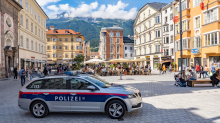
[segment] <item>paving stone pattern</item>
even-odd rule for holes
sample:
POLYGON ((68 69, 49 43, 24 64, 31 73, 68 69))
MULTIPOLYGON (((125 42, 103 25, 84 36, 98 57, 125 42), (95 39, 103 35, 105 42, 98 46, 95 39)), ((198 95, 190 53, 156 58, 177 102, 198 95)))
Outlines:
POLYGON ((13 81, 12 79, 0 81, 0 123, 39 123, 43 122, 52 123, 71 122, 82 123, 110 123, 114 122, 149 123, 212 123, 220 123, 220 88, 206 87, 177 87, 173 85, 174 83, 173 74, 168 74, 164 75, 156 75, 146 76, 142 75, 134 76, 122 76, 123 80, 119 80, 120 76, 100 77, 108 81, 116 83, 135 87, 141 91, 143 98, 143 108, 139 110, 130 113, 126 113, 123 121, 119 121, 115 119, 111 119, 103 113, 50 113, 47 117, 38 119, 33 117, 30 112, 25 111, 20 109, 17 105, 18 93, 21 86, 19 81, 13 81))

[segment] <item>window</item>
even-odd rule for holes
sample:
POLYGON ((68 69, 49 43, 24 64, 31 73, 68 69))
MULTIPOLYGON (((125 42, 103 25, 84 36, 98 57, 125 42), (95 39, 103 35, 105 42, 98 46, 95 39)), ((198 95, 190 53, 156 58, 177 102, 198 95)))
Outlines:
POLYGON ((173 31, 173 25, 174 24, 170 25, 170 31, 173 31))
POLYGON ((29 40, 27 38, 26 43, 26 48, 29 49, 29 40))
POLYGON ((38 34, 39 36, 40 38, 40 28, 38 34))
POLYGON ((70 82, 71 89, 78 90, 87 90, 87 87, 90 86, 94 86, 92 84, 82 79, 76 78, 72 78, 71 77, 70 82))
POLYGON ((151 21, 149 19, 148 24, 148 28, 152 27, 151 26, 151 21))
POLYGON ((27 86, 27 89, 41 89, 42 85, 44 80, 38 80, 33 82, 27 86))
POLYGON ((56 58, 57 56, 57 54, 53 53, 53 58, 56 58))
POLYGON ((37 26, 35 26, 35 35, 37 35, 37 26))
POLYGON ((144 54, 146 54, 146 47, 144 47, 144 54))
POLYGON ((50 41, 50 38, 47 38, 47 41, 50 41))
POLYGON ((35 10, 35 18, 37 21, 37 12, 35 10))
POLYGON ((38 49, 39 47, 39 53, 40 51, 40 43, 39 45, 38 49))
POLYGON ((113 43, 113 38, 110 38, 110 43, 113 43))
POLYGON ((20 46, 23 47, 23 36, 21 36, 20 39, 20 46))
POLYGON ((47 46, 47 49, 50 49, 50 46, 47 46))
POLYGON ((47 57, 50 58, 50 54, 48 54, 47 57))
POLYGON ((182 44, 183 49, 188 49, 188 39, 183 39, 182 42, 183 46, 182 44))
POLYGON ((33 50, 33 41, 31 41, 31 50, 33 50))
POLYGON ((117 32, 116 35, 118 38, 120 36, 120 32, 117 32))
POLYGON ((139 27, 139 33, 141 33, 141 27, 139 27))
POLYGON ((62 38, 59 38, 59 41, 62 41, 62 38))
POLYGON ((62 54, 59 54, 59 57, 62 58, 62 54))
POLYGON ((23 0, 20 0, 20 5, 23 6, 23 0))
POLYGON ((125 57, 127 57, 127 53, 125 53, 125 57))
POLYGON ((27 18, 26 21, 26 29, 29 29, 29 23, 27 18))
POLYGON ((21 13, 20 18, 20 23, 23 27, 23 15, 21 13))
POLYGON ((145 19, 145 12, 143 15, 143 19, 145 19))
POLYGON ((152 52, 151 46, 149 46, 149 54, 153 53, 152 52))
POLYGON ((174 49, 171 49, 170 55, 172 56, 174 53, 174 49))
POLYGON ((33 17, 33 7, 31 5, 31 14, 33 17))
POLYGON ((137 54, 137 50, 135 50, 135 57, 137 54))
POLYGON ((66 80, 61 78, 58 78, 54 79, 49 79, 45 84, 43 89, 67 89, 66 84, 66 80))
POLYGON ((113 53, 113 44, 111 44, 110 47, 110 52, 113 53))
POLYGON ((68 49, 68 46, 65 46, 65 49, 68 49))
POLYGON ((117 59, 121 58, 120 57, 119 53, 118 55, 117 53, 117 59))
POLYGON ((52 49, 57 49, 57 47, 58 46, 54 45, 53 44, 52 49))
POLYGON ((156 30, 158 31, 155 31, 155 37, 158 38, 160 37, 160 30, 156 30))
POLYGON ((59 46, 59 49, 62 49, 62 46, 59 46))
POLYGON ((28 2, 26 0, 26 9, 28 12, 29 5, 28 7, 28 2))
POLYGON ((195 28, 200 28, 200 15, 198 18, 197 16, 194 20, 195 24, 195 28))
POLYGON ((120 53, 120 45, 117 45, 117 53, 120 53))
POLYGON ((113 32, 110 32, 110 36, 113 36, 113 32))
POLYGON ((33 32, 33 23, 31 23, 31 32, 33 32))
POLYGON ((165 15, 167 12, 167 10, 165 10, 165 15))
POLYGON ((38 14, 38 21, 40 24, 40 16, 38 14))
POLYGON ((52 41, 57 41, 57 38, 52 38, 52 41))
POLYGON ((113 54, 111 54, 110 57, 110 59, 113 59, 113 54))
POLYGON ((170 43, 174 43, 173 42, 174 39, 173 34, 170 39, 170 43))
POLYGON ((200 4, 200 0, 194 0, 194 7, 198 6, 200 4))
POLYGON ((35 44, 35 51, 37 51, 37 41, 35 44))
POLYGON ((144 44, 146 41, 146 34, 143 35, 144 39, 144 44))
POLYGON ((78 42, 81 42, 83 40, 80 38, 76 38, 77 43, 78 42))
POLYGON ((204 24, 205 24, 219 20, 218 12, 218 8, 214 8, 214 9, 209 10, 205 12, 204 12, 203 16, 204 14, 204 24))
POLYGON ((65 38, 65 41, 68 41, 68 38, 65 38))
POLYGON ((142 54, 141 49, 140 47, 139 50, 140 51, 139 54, 140 56, 142 54))
POLYGON ((155 24, 160 23, 160 16, 156 16, 155 19, 155 24))
POLYGON ((133 57, 133 54, 131 52, 130 57, 133 57))
POLYGON ((74 41, 72 37, 71 40, 72 43, 74 41))
POLYGON ((130 47, 130 51, 131 50, 134 48, 130 47))
POLYGON ((66 52, 65 57, 66 58, 68 58, 68 54, 66 52))
POLYGON ((71 58, 75 57, 74 56, 72 52, 71 54, 71 58))
POLYGON ((141 44, 141 37, 139 37, 139 44, 141 44))
POLYGON ((170 14, 170 20, 174 19, 173 18, 173 14, 170 14))
POLYGON ((168 17, 165 17, 165 24, 168 20, 168 17))
POLYGON ((71 49, 74 49, 74 46, 72 44, 71 49))
POLYGON ((217 38, 219 34, 218 32, 215 32, 213 33, 206 34, 204 35, 205 37, 204 41, 205 39, 205 46, 214 45, 219 44, 218 38, 217 38))
POLYGON ((148 40, 151 41, 151 34, 149 32, 148 36, 148 40))
POLYGON ((194 48, 199 48, 197 49, 201 48, 201 42, 200 37, 195 37, 194 42, 194 48))
POLYGON ((148 10, 148 15, 150 15, 150 10, 148 10))
POLYGON ((125 47, 125 50, 127 50, 127 47, 125 47))
POLYGON ((117 38, 117 43, 120 43, 120 38, 117 38))
POLYGON ((160 45, 155 45, 155 52, 160 52, 160 45))

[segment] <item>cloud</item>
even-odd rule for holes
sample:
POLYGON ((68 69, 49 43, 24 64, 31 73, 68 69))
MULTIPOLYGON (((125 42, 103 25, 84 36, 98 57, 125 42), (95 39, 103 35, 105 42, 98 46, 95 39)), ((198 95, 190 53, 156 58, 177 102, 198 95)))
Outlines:
POLYGON ((42 7, 50 3, 55 3, 60 1, 62 0, 36 0, 41 7, 42 7))
POLYGON ((68 17, 89 17, 98 18, 102 18, 107 19, 105 18, 116 19, 135 19, 137 12, 137 8, 131 8, 130 10, 126 11, 124 9, 130 5, 128 3, 124 3, 120 0, 119 0, 116 5, 112 4, 108 4, 107 6, 103 4, 99 6, 97 1, 89 4, 85 4, 83 1, 79 6, 75 7, 70 6, 68 3, 66 4, 53 5, 46 7, 51 10, 53 11, 51 12, 49 12, 49 17, 52 18, 56 18, 56 14, 58 14, 64 12, 68 12, 63 16, 68 17))

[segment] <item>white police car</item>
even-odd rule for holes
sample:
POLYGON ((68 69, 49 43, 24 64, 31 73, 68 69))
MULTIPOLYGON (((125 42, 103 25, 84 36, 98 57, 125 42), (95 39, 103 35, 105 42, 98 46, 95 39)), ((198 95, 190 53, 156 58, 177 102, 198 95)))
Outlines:
POLYGON ((118 119, 124 116, 126 111, 130 112, 134 110, 138 109, 142 107, 142 101, 141 94, 138 89, 132 87, 128 87, 120 85, 109 83, 95 76, 83 75, 77 75, 75 76, 55 76, 35 79, 30 82, 25 84, 20 90, 19 93, 18 106, 22 109, 29 111, 33 114, 34 117, 39 118, 46 116, 50 112, 106 112, 111 118, 118 119))

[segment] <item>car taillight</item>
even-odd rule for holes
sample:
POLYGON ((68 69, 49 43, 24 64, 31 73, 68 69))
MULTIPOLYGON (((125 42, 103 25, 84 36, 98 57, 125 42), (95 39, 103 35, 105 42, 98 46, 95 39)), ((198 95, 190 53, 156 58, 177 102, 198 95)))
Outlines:
POLYGON ((19 97, 20 99, 23 93, 22 91, 19 91, 19 97))

